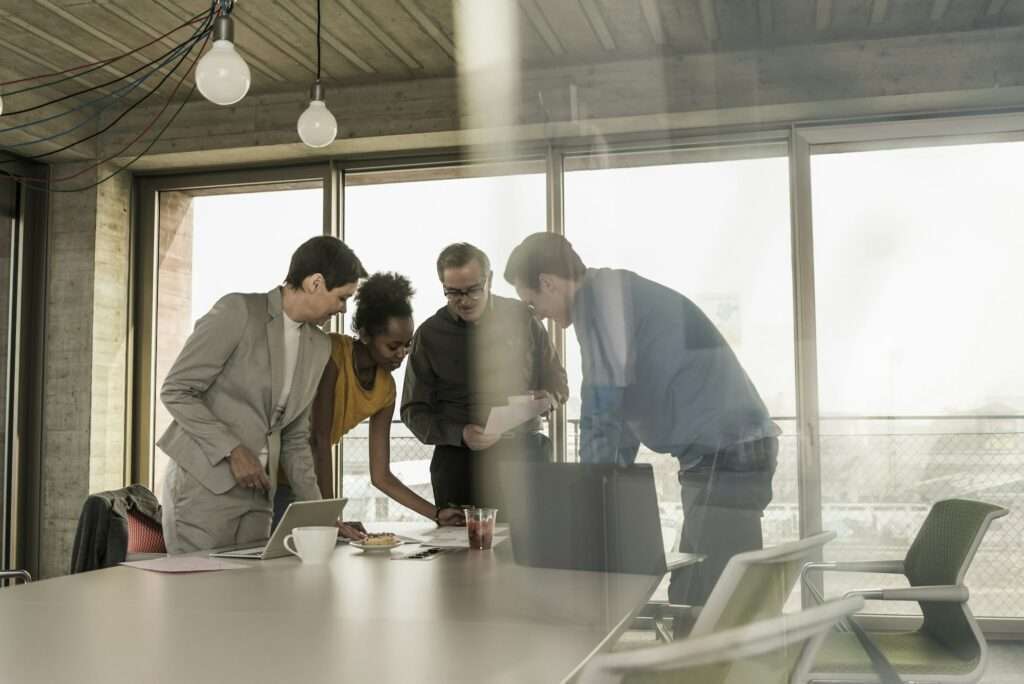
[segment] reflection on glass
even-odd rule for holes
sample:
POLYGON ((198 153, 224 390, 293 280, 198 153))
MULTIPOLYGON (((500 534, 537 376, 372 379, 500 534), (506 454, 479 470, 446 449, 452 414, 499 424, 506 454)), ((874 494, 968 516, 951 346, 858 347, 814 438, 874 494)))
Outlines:
MULTIPOLYGON (((357 252, 368 271, 396 271, 410 278, 416 291, 412 301, 417 325, 448 303, 436 270, 436 260, 442 249, 453 242, 470 242, 486 252, 496 273, 491 290, 498 295, 515 298, 515 293, 500 276, 511 249, 527 234, 545 229, 545 182, 543 173, 534 172, 492 176, 452 177, 463 172, 432 169, 402 173, 399 183, 394 175, 369 173, 345 176, 345 241, 357 252)), ((420 516, 387 498, 371 485, 368 466, 368 426, 364 423, 346 434, 343 444, 343 494, 350 499, 345 516, 365 520, 423 520, 420 516)), ((397 408, 391 441, 391 467, 394 474, 420 496, 433 501, 429 466, 434 447, 423 444, 399 421, 397 408)), ((399 398, 403 393, 404 368, 394 373, 399 398)), ((458 300, 473 301, 472 285, 466 285, 458 295, 458 300)))
MULTIPOLYGON (((156 368, 154 383, 154 440, 158 439, 172 420, 159 398, 159 388, 198 318, 208 312, 219 298, 231 292, 267 292, 284 281, 291 253, 306 239, 322 233, 322 189, 307 189, 195 197, 183 192, 160 193, 157 303, 156 368)), ((154 447, 154 491, 160 498, 167 458, 159 448, 154 447)))
MULTIPOLYGON (((1024 344, 1024 319, 1018 298, 1024 281, 1017 266, 1024 257, 1024 234, 1020 229, 1020 166, 1024 159, 1024 143, 1002 143, 820 155, 812 159, 820 407, 822 415, 823 526, 840 534, 826 550, 830 560, 902 558, 933 502, 949 497, 976 499, 1018 510, 1024 507, 1024 414, 1024 365, 1018 360, 1024 344)), ((1024 614, 1024 590, 1015 579, 1024 568, 1024 527, 1010 518, 994 523, 967 577, 975 614, 1004 616, 1024 614)), ((890 577, 825 577, 828 594, 841 593, 853 587, 899 585, 890 577)), ((871 605, 874 610, 908 611, 913 605, 890 603, 871 605)))
MULTIPOLYGON (((587 265, 629 269, 682 293, 699 305, 725 336, 785 434, 781 436, 773 502, 765 513, 765 544, 795 537, 797 529, 794 422, 777 419, 795 413, 793 332, 787 161, 783 156, 771 158, 572 171, 565 174, 566 234, 587 265)), ((677 545, 682 518, 676 460, 641 448, 637 462, 651 463, 655 468, 666 546, 677 545)), ((571 327, 566 334, 566 366, 570 387, 568 449, 572 458, 578 446, 580 367, 579 347, 571 327)))

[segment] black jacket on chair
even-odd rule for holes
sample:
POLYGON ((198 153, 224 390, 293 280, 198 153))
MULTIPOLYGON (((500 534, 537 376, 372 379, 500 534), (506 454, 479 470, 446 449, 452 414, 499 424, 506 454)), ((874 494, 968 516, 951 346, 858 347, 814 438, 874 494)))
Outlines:
POLYGON ((70 572, 77 573, 113 566, 126 560, 128 544, 128 511, 132 511, 154 522, 158 527, 161 523, 161 507, 152 492, 142 485, 134 484, 124 488, 90 495, 86 500, 82 510, 75 535, 70 572))

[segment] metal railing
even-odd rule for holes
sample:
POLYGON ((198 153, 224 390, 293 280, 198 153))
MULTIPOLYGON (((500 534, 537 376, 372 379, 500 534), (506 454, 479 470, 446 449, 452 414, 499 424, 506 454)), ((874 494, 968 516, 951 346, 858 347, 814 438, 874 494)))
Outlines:
MULTIPOLYGON (((981 616, 1024 616, 1024 588, 1017 580, 1024 570, 1024 418, 1013 416, 954 418, 919 416, 908 418, 878 416, 866 418, 825 418, 821 420, 822 516, 824 529, 835 531, 839 537, 826 548, 827 560, 902 558, 933 502, 947 498, 974 498, 1010 508, 1011 515, 993 524, 966 579, 972 591, 972 610, 981 616)), ((364 425, 345 436, 344 494, 351 499, 345 515, 370 520, 418 520, 419 516, 392 501, 371 486, 368 465, 368 444, 364 425)), ((774 494, 763 520, 765 543, 770 545, 799 536, 799 514, 796 467, 797 441, 793 419, 778 419, 784 433, 780 438, 779 465, 773 482, 774 494)), ((424 498, 432 500, 428 465, 434 448, 422 444, 396 421, 391 444, 392 467, 398 476, 424 498)), ((653 464, 666 545, 675 544, 682 519, 676 460, 641 448, 637 461, 653 464)), ((825 590, 831 596, 851 588, 842 582, 885 584, 880 579, 856 577, 829 579, 825 590)), ((578 458, 579 420, 568 420, 567 451, 578 458)), ((913 609, 896 605, 895 610, 913 609)))

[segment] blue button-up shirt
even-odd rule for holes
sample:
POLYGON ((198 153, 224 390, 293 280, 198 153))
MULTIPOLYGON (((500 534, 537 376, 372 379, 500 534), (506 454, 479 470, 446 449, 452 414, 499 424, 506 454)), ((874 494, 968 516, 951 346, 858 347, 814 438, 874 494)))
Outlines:
POLYGON ((705 454, 737 444, 780 434, 757 391, 725 339, 700 308, 680 293, 626 270, 588 269, 573 301, 572 314, 582 358, 581 458, 584 462, 632 464, 642 443, 653 451, 679 456, 683 468, 693 465, 705 454))

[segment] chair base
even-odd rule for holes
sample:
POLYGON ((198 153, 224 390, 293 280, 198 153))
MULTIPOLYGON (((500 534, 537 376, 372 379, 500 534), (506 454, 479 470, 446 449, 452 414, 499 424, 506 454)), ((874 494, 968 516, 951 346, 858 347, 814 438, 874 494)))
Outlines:
MULTIPOLYGON (((871 637, 903 679, 915 682, 926 682, 968 684, 980 681, 983 671, 981 657, 961 660, 921 631, 897 633, 870 633, 871 637)), ((853 633, 845 632, 833 632, 828 635, 817 654, 810 677, 813 682, 878 682, 869 658, 853 633)))

